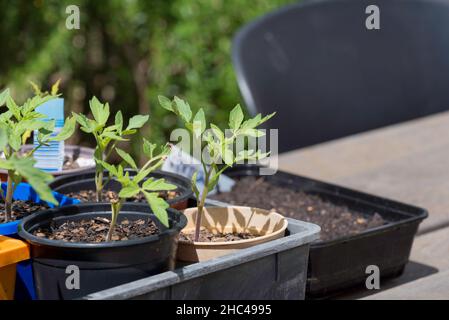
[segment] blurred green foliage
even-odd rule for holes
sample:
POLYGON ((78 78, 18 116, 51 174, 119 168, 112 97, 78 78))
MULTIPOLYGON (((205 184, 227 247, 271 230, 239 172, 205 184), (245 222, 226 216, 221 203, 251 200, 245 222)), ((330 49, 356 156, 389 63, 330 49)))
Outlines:
MULTIPOLYGON (((46 89, 61 77, 61 90, 66 100, 66 108, 71 111, 88 112, 88 100, 94 95, 110 103, 114 112, 120 109, 126 117, 137 113, 150 114, 150 125, 145 130, 145 135, 155 142, 166 140, 171 129, 177 126, 176 118, 158 105, 156 95, 161 94, 169 96, 178 95, 188 100, 195 110, 203 107, 210 121, 225 126, 228 112, 241 100, 231 62, 231 45, 233 36, 238 29, 257 17, 294 1, 288 0, 112 0, 99 1, 79 0, 20 0, 14 1, 0 0, 2 19, 0 26, 0 40, 2 44, 0 64, 0 87, 11 86, 15 96, 24 98, 31 93, 30 80, 39 83, 46 89), (67 5, 78 5, 81 12, 81 29, 69 31, 65 26, 67 5)), ((72 138, 72 143, 93 144, 83 135, 72 138)), ((134 151, 137 155, 141 147, 136 144, 134 151)))

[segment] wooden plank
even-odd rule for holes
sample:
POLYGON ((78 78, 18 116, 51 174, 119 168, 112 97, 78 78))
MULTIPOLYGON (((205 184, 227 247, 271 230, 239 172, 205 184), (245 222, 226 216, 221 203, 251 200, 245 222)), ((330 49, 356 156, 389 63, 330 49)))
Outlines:
POLYGON ((449 299, 449 270, 428 277, 422 278, 413 282, 367 297, 361 300, 445 300, 449 299))
POLYGON ((439 114, 379 129, 283 154, 278 157, 279 166, 281 170, 330 182, 366 192, 427 208, 430 213, 430 217, 421 224, 420 232, 425 232, 449 225, 449 111, 439 114))

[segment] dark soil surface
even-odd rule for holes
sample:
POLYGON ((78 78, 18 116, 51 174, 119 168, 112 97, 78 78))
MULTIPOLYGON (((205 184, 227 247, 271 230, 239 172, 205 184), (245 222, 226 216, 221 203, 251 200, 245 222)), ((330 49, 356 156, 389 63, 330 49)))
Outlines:
MULTIPOLYGON (((27 216, 36 212, 45 210, 49 208, 47 205, 39 204, 29 201, 14 201, 12 207, 12 216, 10 222, 21 219, 27 216)), ((0 223, 5 223, 5 205, 3 201, 0 201, 0 223)))
MULTIPOLYGON (((72 192, 65 195, 69 197, 78 199, 83 202, 96 202, 96 190, 82 190, 78 192, 72 192)), ((102 193, 103 201, 109 202, 112 200, 117 200, 118 198, 117 193, 113 191, 107 190, 103 190, 102 193)), ((160 192, 160 196, 164 198, 165 200, 169 200, 173 199, 180 194, 176 191, 168 191, 160 192)), ((129 199, 130 202, 146 202, 145 197, 141 193, 134 197, 129 199)))
MULTIPOLYGON (((215 234, 203 228, 200 232, 199 242, 229 242, 247 239, 257 238, 259 236, 248 233, 217 233, 215 234)), ((180 238, 181 241, 192 242, 194 241, 194 232, 188 233, 182 233, 181 231, 180 238)))
POLYGON ((366 214, 348 208, 348 207, 334 204, 319 197, 319 196, 296 191, 288 188, 277 186, 268 182, 264 178, 246 177, 238 181, 231 192, 223 193, 212 196, 213 199, 236 205, 252 206, 268 210, 273 210, 285 216, 317 224, 321 227, 321 240, 330 240, 345 236, 356 234, 368 229, 383 225, 387 223, 378 213, 373 214, 366 214))
MULTIPOLYGON (((110 220, 102 217, 96 217, 98 218, 76 221, 68 221, 58 226, 54 226, 48 229, 39 229, 33 232, 34 235, 39 237, 68 242, 85 243, 95 243, 104 242, 106 239, 110 224, 110 220)), ((112 237, 112 241, 123 241, 142 238, 159 233, 159 229, 151 219, 145 220, 141 219, 132 221, 126 219, 116 224, 112 237)))

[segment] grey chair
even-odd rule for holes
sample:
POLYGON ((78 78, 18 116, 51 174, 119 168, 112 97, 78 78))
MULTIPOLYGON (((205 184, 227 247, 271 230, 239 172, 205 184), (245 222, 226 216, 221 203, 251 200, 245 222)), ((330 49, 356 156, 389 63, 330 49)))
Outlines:
POLYGON ((279 150, 285 151, 408 120, 449 109, 449 0, 323 0, 319 1, 307 1, 287 7, 263 17, 243 27, 235 37, 233 45, 233 61, 242 95, 246 105, 252 114, 277 111, 277 116, 266 124, 271 128, 279 128, 279 150), (380 10, 380 29, 368 30, 364 24, 369 14, 365 13, 366 6, 376 4, 380 10))

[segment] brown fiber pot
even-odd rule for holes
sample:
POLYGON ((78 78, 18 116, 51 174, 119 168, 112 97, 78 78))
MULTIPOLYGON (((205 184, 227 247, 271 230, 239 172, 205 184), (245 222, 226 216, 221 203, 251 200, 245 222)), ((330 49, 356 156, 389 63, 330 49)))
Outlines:
MULTIPOLYGON (((228 207, 210 207, 203 210, 201 226, 214 233, 239 232, 248 232, 253 234, 260 235, 257 238, 225 242, 193 242, 179 241, 177 255, 177 260, 187 262, 196 262, 203 261, 222 256, 243 249, 283 237, 287 228, 288 222, 283 216, 277 213, 261 209, 241 206, 230 206, 228 207)), ((187 219, 187 225, 181 232, 191 232, 195 230, 195 221, 197 208, 190 208, 183 211, 187 219)))

